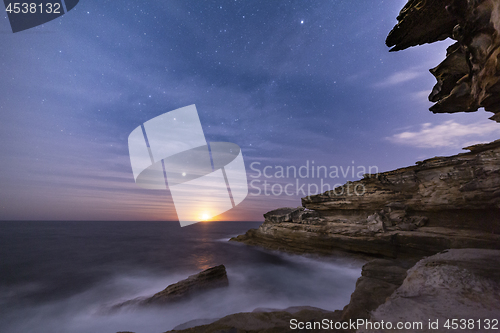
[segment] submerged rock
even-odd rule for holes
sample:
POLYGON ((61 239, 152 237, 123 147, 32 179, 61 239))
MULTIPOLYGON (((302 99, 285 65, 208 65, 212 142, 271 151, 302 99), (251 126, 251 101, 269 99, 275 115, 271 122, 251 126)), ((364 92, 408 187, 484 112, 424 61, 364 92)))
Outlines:
POLYGON ((144 300, 141 304, 162 304, 181 300, 200 292, 216 288, 225 287, 229 285, 226 270, 224 265, 219 265, 205 270, 197 274, 189 276, 188 278, 171 285, 151 297, 144 300))
POLYGON ((110 310, 115 311, 124 307, 133 306, 158 305, 162 305, 184 300, 206 291, 222 287, 227 287, 229 284, 225 267, 224 265, 221 265, 212 267, 194 275, 190 276, 186 279, 170 285, 162 291, 159 292, 150 297, 142 297, 126 301, 113 306, 110 310))

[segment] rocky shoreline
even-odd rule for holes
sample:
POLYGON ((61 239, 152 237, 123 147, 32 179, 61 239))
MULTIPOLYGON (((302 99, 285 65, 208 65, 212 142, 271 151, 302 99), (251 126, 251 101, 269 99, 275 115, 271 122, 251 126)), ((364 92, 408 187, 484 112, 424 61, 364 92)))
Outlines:
MULTIPOLYGON (((251 229, 244 234, 230 239, 248 245, 301 254, 310 253, 329 255, 348 252, 386 258, 373 260, 364 265, 349 304, 337 315, 338 321, 365 319, 373 322, 388 321, 422 321, 422 331, 448 331, 443 327, 436 329, 424 326, 441 321, 442 326, 449 317, 467 318, 477 321, 495 319, 494 314, 500 312, 500 275, 498 269, 500 261, 500 139, 491 143, 467 147, 470 152, 448 157, 438 157, 420 162, 414 166, 368 176, 358 182, 350 182, 334 190, 302 199, 302 207, 277 209, 264 214, 265 222, 257 229, 251 229), (364 188, 363 195, 350 195, 347 188, 364 188), (480 293, 488 293, 487 299, 481 299, 480 293)), ((213 328, 222 323, 178 332, 214 332, 213 328)), ((358 332, 371 332, 361 327, 358 332)), ((376 330, 382 332, 392 330, 376 330)))
MULTIPOLYGON (((231 239, 248 245, 301 254, 308 253, 332 255, 348 252, 384 258, 371 260, 364 265, 349 304, 341 311, 329 312, 309 308, 303 322, 314 322, 331 315, 335 322, 363 319, 373 321, 418 321, 422 323, 422 331, 448 331, 443 327, 436 329, 425 326, 438 321, 443 325, 448 317, 467 316, 476 321, 494 319, 494 313, 500 313, 500 282, 498 269, 500 261, 500 140, 491 143, 467 147, 470 152, 448 157, 438 157, 420 162, 414 166, 377 174, 322 194, 303 198, 302 207, 277 209, 264 214, 265 222, 257 229, 251 229, 244 234, 231 239), (353 196, 346 191, 347 186, 364 188, 363 195, 353 196), (487 301, 478 296, 483 292, 489 293, 487 301)), ((233 330, 248 332, 290 332, 290 318, 300 319, 305 313, 291 313, 285 310, 266 313, 242 313, 228 316, 210 324, 173 332, 221 332, 233 330)), ((356 331, 363 332, 372 330, 361 327, 356 331)), ((392 330, 376 330, 382 332, 392 330)))
POLYGON ((232 314, 213 322, 192 327, 175 329, 167 332, 174 333, 217 333, 226 332, 271 333, 290 332, 293 323, 300 322, 311 325, 312 329, 294 330, 301 332, 325 332, 324 327, 314 328, 315 323, 322 323, 326 320, 331 326, 327 331, 336 332, 450 332, 446 325, 448 319, 459 318, 467 318, 470 332, 480 332, 485 331, 477 323, 491 323, 499 320, 500 306, 500 250, 476 249, 453 249, 419 260, 374 259, 363 266, 362 275, 358 280, 349 304, 343 310, 331 311, 308 307, 295 307, 282 310, 256 310, 252 312, 232 314), (371 329, 369 322, 373 324, 382 322, 394 324, 401 322, 422 325, 417 329, 391 330, 386 324, 385 329, 371 329), (361 325, 354 328, 349 323, 363 320, 361 325), (335 330, 335 325, 342 325, 344 322, 344 329, 340 326, 335 330))
MULTIPOLYGON (((467 332, 483 332, 486 323, 499 325, 500 295, 500 140, 467 148, 469 152, 449 157, 437 157, 420 162, 414 166, 367 176, 360 180, 321 194, 303 198, 301 207, 278 209, 265 214, 265 222, 260 226, 230 240, 249 245, 301 254, 308 253, 332 255, 350 252, 377 258, 364 265, 349 304, 344 309, 333 312, 304 307, 274 311, 260 311, 230 315, 205 325, 168 331, 185 333, 240 332, 290 332, 290 319, 312 323, 326 319, 336 322, 365 319, 375 322, 421 322, 421 327, 400 330, 357 327, 357 332, 449 332, 455 328, 444 326, 448 319, 467 319, 467 332)), ((428 99, 435 104, 429 109, 435 113, 473 112, 482 107, 495 115, 489 118, 500 123, 500 0, 473 1, 453 0, 419 1, 409 0, 398 16, 398 23, 387 37, 386 44, 394 51, 451 38, 457 42, 447 49, 446 59, 431 71, 437 81, 428 99)), ((330 332, 355 331, 349 327, 330 332)), ((317 332, 325 330, 307 329, 296 331, 317 332)))

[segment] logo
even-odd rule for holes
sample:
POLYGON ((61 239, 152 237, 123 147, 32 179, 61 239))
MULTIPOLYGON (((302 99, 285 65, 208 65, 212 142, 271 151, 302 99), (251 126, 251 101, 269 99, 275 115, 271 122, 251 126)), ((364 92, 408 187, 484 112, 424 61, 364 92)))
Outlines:
POLYGON ((13 33, 32 28, 55 19, 65 14, 75 7, 78 4, 79 0, 31 0, 18 1, 4 0, 4 2, 13 33))
POLYGON ((128 141, 130 159, 133 173, 136 184, 144 189, 166 190, 168 184, 180 224, 184 226, 210 219, 233 208, 243 201, 248 194, 247 178, 244 161, 240 147, 234 143, 224 142, 213 142, 207 143, 195 105, 191 105, 165 113, 150 120, 134 129, 129 136, 128 141))

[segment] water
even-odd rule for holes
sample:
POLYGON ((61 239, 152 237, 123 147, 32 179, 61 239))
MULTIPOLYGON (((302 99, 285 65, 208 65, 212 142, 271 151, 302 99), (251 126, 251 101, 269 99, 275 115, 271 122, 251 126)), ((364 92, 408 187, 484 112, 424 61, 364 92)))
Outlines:
POLYGON ((347 304, 361 270, 362 262, 344 258, 310 258, 277 253, 226 241, 231 237, 260 225, 254 222, 222 222, 200 223, 182 229, 177 222, 0 222, 0 332, 29 332, 74 333, 131 331, 139 333, 163 332, 190 320, 222 317, 231 313, 251 311, 258 307, 273 308, 308 305, 330 310, 340 309, 347 304), (231 286, 203 294, 191 300, 159 308, 128 308, 115 313, 108 313, 109 306, 135 297, 151 295, 188 276, 218 264, 225 264, 231 286))

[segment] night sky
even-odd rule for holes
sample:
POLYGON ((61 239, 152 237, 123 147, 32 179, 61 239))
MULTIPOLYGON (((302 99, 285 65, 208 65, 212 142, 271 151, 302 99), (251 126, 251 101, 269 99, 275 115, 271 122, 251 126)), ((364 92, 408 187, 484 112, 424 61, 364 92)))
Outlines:
MULTIPOLYGON (((380 172, 410 165, 425 158, 459 153, 467 144, 492 141, 500 136, 500 125, 488 120, 489 114, 483 111, 469 114, 432 115, 427 97, 435 82, 428 70, 443 60, 449 40, 389 54, 384 41, 405 1, 342 0, 334 1, 196 1, 176 0, 124 1, 83 0, 68 14, 36 28, 13 34, 5 13, 0 16, 0 220, 177 220, 169 192, 140 189, 134 182, 128 154, 127 139, 132 130, 149 119, 187 105, 196 104, 207 141, 232 141, 241 147, 247 168, 249 182, 255 179, 250 164, 257 161, 260 169, 266 166, 301 166, 314 161, 317 166, 377 166, 380 172)), ((262 213, 283 206, 299 206, 302 195, 261 196, 248 195, 242 204, 220 216, 219 220, 262 220, 262 213)), ((358 178, 348 175, 328 182, 341 183, 358 178)), ((296 180, 272 178, 271 184, 296 180)))

